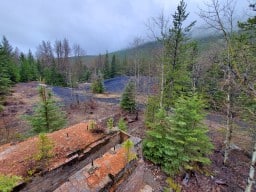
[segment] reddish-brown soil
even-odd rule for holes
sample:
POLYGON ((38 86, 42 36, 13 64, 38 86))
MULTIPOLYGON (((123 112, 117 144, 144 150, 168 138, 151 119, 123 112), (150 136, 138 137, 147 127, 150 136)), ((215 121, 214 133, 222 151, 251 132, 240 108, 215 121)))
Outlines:
MULTIPOLYGON (((28 136, 31 128, 25 118, 26 114, 28 116, 33 113, 33 107, 37 104, 39 100, 37 86, 38 88, 38 82, 30 82, 28 83, 19 83, 14 86, 11 91, 10 95, 7 96, 6 99, 4 111, 0 112, 0 144, 4 144, 4 143, 20 141, 26 138, 27 134, 28 136)), ((79 104, 70 105, 72 104, 65 105, 61 108, 66 111, 67 117, 67 123, 66 127, 76 124, 80 122, 93 119, 97 120, 113 115, 113 113, 117 113, 120 112, 119 106, 115 104, 100 102, 95 100, 91 100, 86 102, 82 102, 78 105, 79 104)), ((61 98, 55 97, 56 100, 61 102, 63 100, 61 98)))
MULTIPOLYGON (((54 154, 51 160, 50 160, 48 168, 50 169, 56 167, 60 164, 64 163, 70 153, 80 149, 84 149, 90 144, 94 142, 103 136, 102 134, 94 134, 87 130, 88 124, 86 123, 79 123, 79 124, 51 133, 47 134, 47 135, 54 145, 53 154, 54 154)), ((15 145, 6 144, 0 148, 0 164, 4 166, 0 166, 0 173, 5 174, 9 174, 25 176, 29 168, 29 160, 35 157, 36 154, 38 154, 38 147, 37 149, 38 141, 38 137, 32 137, 27 140, 15 145)))

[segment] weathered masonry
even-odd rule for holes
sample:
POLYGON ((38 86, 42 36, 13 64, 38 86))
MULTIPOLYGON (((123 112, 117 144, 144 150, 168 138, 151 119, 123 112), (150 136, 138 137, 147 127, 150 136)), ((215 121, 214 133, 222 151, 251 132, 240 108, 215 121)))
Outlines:
MULTIPOLYGON (((11 174, 21 176, 26 179, 14 188, 14 191, 39 191, 37 192, 52 191, 58 192, 71 191, 95 192, 98 191, 130 191, 132 186, 133 191, 139 191, 142 183, 143 173, 141 154, 141 139, 129 135, 116 129, 110 130, 106 130, 103 132, 94 132, 90 130, 88 121, 51 133, 47 134, 48 138, 54 143, 53 155, 46 167, 36 172, 32 176, 28 177, 28 171, 31 167, 29 161, 37 151, 37 147, 38 137, 34 137, 22 142, 15 144, 8 144, 0 147, 0 161, 1 165, 0 170, 0 174, 11 174), (131 140, 134 145, 133 149, 129 153, 132 153, 133 158, 127 158, 129 154, 123 144, 127 139, 131 140), (137 179, 132 178, 135 173, 139 170, 139 174, 135 174, 137 179), (132 179, 133 185, 129 185, 132 179)), ((104 126, 102 123, 100 126, 104 126)))

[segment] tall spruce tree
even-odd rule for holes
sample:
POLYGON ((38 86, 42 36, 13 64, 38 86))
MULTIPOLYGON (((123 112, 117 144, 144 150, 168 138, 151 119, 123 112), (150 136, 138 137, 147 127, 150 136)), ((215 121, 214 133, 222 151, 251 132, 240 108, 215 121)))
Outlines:
POLYGON ((202 122, 205 115, 202 110, 203 110, 204 105, 201 99, 196 95, 188 97, 181 97, 176 101, 174 114, 170 116, 162 109, 159 110, 156 116, 155 122, 150 125, 151 130, 147 132, 147 137, 144 142, 143 149, 145 157, 154 162, 161 165, 164 171, 171 175, 177 174, 180 170, 191 170, 196 167, 196 163, 209 164, 210 160, 205 155, 209 154, 213 147, 207 135, 207 129, 202 122))
POLYGON ((9 79, 8 68, 8 59, 6 55, 6 53, 0 43, 0 112, 3 108, 2 103, 4 99, 4 97, 8 92, 11 82, 10 77, 9 79))
POLYGON ((48 90, 46 88, 43 84, 39 88, 40 103, 36 106, 34 113, 31 117, 28 118, 29 121, 32 127, 32 131, 35 133, 41 133, 52 132, 57 130, 61 128, 66 124, 65 115, 63 111, 61 111, 52 97, 52 93, 48 90))
POLYGON ((38 74, 38 67, 33 56, 31 51, 29 49, 29 52, 27 56, 26 56, 22 53, 21 52, 20 59, 20 81, 24 82, 37 80, 39 75, 38 74))
POLYGON ((31 76, 31 80, 36 80, 40 79, 37 77, 39 77, 38 68, 37 64, 31 51, 30 49, 27 56, 27 58, 29 63, 31 76))
POLYGON ((182 0, 178 4, 176 11, 174 15, 172 15, 173 21, 173 26, 169 30, 168 36, 165 41, 164 45, 166 50, 165 69, 166 72, 165 77, 165 82, 163 94, 164 94, 164 104, 168 107, 174 104, 175 99, 179 97, 180 95, 185 94, 192 89, 191 82, 191 76, 188 67, 190 63, 190 58, 188 53, 191 48, 189 41, 188 34, 193 26, 194 26, 196 21, 191 22, 188 26, 184 26, 184 23, 187 19, 189 15, 186 11, 187 4, 182 0))
POLYGON ((7 66, 7 70, 9 78, 13 84, 14 83, 19 82, 20 78, 19 73, 19 69, 18 65, 15 61, 14 56, 12 51, 13 49, 9 42, 5 36, 3 36, 2 43, 2 48, 6 58, 5 59, 8 64, 7 66))

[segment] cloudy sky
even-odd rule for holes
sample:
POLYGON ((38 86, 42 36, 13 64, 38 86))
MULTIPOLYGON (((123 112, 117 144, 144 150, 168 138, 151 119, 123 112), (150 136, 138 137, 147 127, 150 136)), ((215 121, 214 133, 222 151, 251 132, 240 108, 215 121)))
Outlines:
MULTIPOLYGON (((174 13, 179 0, 21 0, 2 0, 1 4, 0 19, 0 36, 5 35, 13 47, 17 47, 22 51, 27 52, 30 48, 33 52, 42 40, 53 42, 60 39, 67 38, 71 44, 75 43, 80 45, 89 55, 94 54, 103 53, 107 50, 110 52, 128 47, 135 37, 139 37, 146 38, 149 32, 146 29, 145 25, 150 17, 157 17, 163 11, 169 15, 174 13)), ((202 7, 203 0, 187 0, 187 9, 190 13, 190 20, 198 20, 198 27, 202 24, 197 15, 198 7, 202 7)), ((240 9, 248 7, 248 0, 237 0, 240 9)))

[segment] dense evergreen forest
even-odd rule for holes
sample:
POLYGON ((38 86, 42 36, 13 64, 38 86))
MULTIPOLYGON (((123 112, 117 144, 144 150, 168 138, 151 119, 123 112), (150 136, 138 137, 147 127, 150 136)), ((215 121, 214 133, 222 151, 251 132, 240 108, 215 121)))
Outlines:
MULTIPOLYGON (((205 116, 205 110, 219 112, 225 115, 227 120, 226 128, 224 164, 228 164, 229 153, 231 149, 232 132, 234 128, 233 119, 237 117, 246 121, 250 128, 250 134, 254 143, 250 173, 246 190, 250 192, 254 178, 254 170, 256 155, 256 133, 255 129, 256 105, 256 51, 255 47, 256 29, 256 17, 252 16, 246 21, 234 23, 233 5, 213 0, 205 9, 201 9, 199 15, 212 30, 216 31, 215 35, 199 38, 191 38, 191 31, 196 24, 196 20, 186 25, 189 14, 186 10, 186 3, 181 0, 177 7, 175 13, 171 13, 171 20, 167 20, 163 15, 152 20, 148 25, 153 37, 152 42, 146 43, 141 38, 136 38, 129 49, 117 52, 101 54, 97 56, 86 56, 85 51, 77 44, 72 46, 67 39, 58 40, 54 42, 42 41, 39 45, 35 54, 30 51, 26 53, 20 52, 18 48, 13 48, 4 36, 0 45, 0 110, 3 109, 3 103, 10 88, 14 83, 44 80, 45 84, 75 87, 81 82, 96 82, 122 75, 134 76, 136 80, 135 86, 139 84, 142 77, 149 77, 157 79, 154 94, 148 95, 148 101, 145 113, 145 123, 149 129, 143 144, 143 151, 146 158, 161 166, 166 173, 174 175, 182 171, 193 170, 198 166, 211 163, 207 156, 214 149, 207 135, 207 128, 201 123, 205 116)), ((250 6, 254 11, 256 4, 251 4, 250 6)), ((95 92, 103 92, 103 88, 98 91, 96 86, 95 92)))

